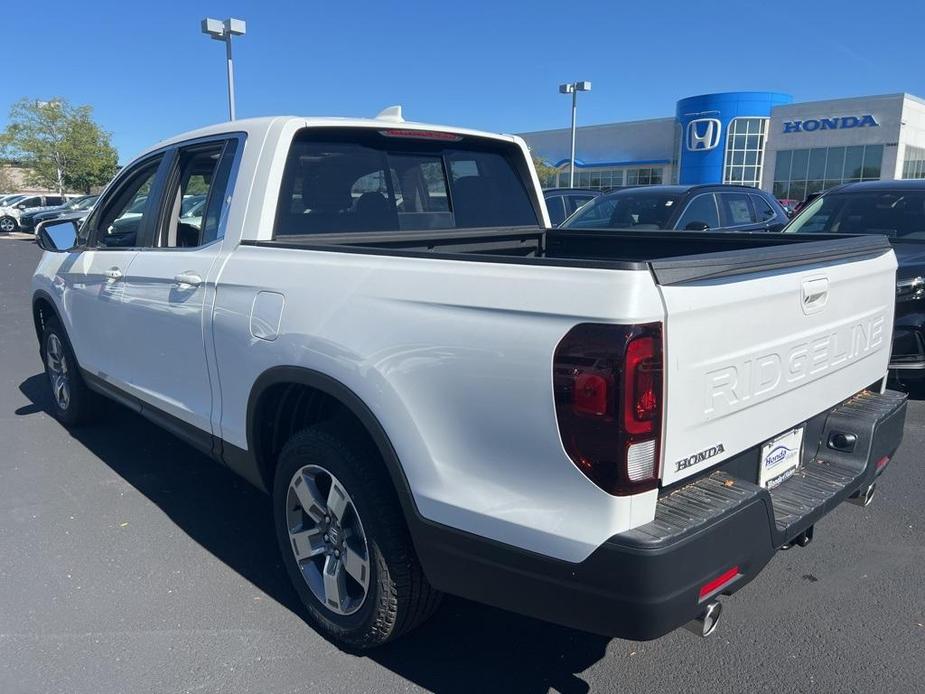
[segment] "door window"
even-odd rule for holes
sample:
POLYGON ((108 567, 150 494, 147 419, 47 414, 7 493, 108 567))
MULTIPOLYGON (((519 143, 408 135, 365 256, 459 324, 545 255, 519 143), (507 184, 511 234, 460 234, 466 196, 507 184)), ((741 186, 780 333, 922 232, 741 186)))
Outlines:
POLYGON ((41 198, 37 196, 32 196, 34 197, 29 197, 19 202, 16 206, 26 209, 42 206, 42 202, 41 198))
POLYGON ((720 193, 718 196, 726 220, 725 226, 735 226, 746 225, 754 223, 753 215, 749 201, 749 196, 744 193, 720 193))
POLYGON ((96 247, 137 247, 145 219, 154 213, 153 201, 149 199, 162 156, 144 161, 126 175, 122 182, 103 200, 98 208, 99 212, 87 226, 91 231, 90 245, 96 247))
POLYGON ((720 227, 719 217, 713 193, 697 195, 689 204, 675 225, 675 229, 686 230, 694 230, 715 229, 720 227))
POLYGON ((201 246, 217 239, 221 213, 227 191, 228 180, 237 140, 229 140, 188 147, 179 150, 174 173, 169 179, 166 198, 170 202, 158 236, 158 246, 166 248, 185 248, 201 246))
POLYGON ((553 226, 557 226, 565 219, 566 215, 563 196, 553 196, 545 199, 551 223, 553 226))
POLYGON ((593 199, 596 196, 588 195, 569 195, 567 198, 569 205, 568 214, 570 214, 578 209, 593 199))
POLYGON ((755 212, 756 222, 764 222, 772 220, 776 217, 776 213, 766 200, 762 197, 758 195, 752 195, 751 197, 755 212))
POLYGON ((45 196, 45 206, 57 206, 63 204, 64 200, 61 196, 45 196))

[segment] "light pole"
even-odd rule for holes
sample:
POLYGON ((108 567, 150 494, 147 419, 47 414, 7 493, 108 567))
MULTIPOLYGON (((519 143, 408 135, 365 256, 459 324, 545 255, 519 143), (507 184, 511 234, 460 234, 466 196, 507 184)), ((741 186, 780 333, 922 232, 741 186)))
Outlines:
POLYGON ((213 39, 225 42, 226 48, 226 54, 228 89, 229 113, 230 120, 235 120, 234 78, 232 52, 232 35, 243 36, 246 32, 246 24, 244 20, 230 18, 223 21, 206 17, 201 23, 201 30, 213 39))
POLYGON ((591 91, 591 81, 580 81, 572 83, 559 84, 559 93, 572 94, 571 129, 570 168, 569 183, 570 188, 574 188, 575 149, 576 131, 577 101, 577 93, 580 91, 591 91))

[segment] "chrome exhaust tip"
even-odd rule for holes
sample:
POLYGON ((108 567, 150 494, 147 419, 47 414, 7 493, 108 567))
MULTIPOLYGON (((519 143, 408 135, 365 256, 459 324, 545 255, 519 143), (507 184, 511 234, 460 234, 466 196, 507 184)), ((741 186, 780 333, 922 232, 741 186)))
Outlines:
POLYGON ((849 501, 854 504, 863 507, 868 507, 872 502, 875 495, 876 487, 876 483, 872 483, 867 487, 858 491, 857 493, 849 498, 849 501))
POLYGON ((715 601, 706 605, 704 611, 697 617, 686 624, 684 628, 696 635, 705 638, 713 634, 718 624, 722 609, 721 602, 715 601))

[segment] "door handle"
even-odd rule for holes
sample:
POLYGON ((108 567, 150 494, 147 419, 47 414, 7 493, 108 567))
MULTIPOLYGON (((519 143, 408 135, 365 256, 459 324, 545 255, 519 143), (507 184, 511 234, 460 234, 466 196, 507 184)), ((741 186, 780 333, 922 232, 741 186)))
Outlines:
POLYGON ((108 280, 112 281, 116 281, 122 279, 123 275, 122 271, 117 267, 112 267, 104 271, 104 275, 108 280))
POLYGON ((182 288, 185 287, 196 287, 202 284, 203 280, 201 276, 192 271, 188 271, 176 275, 174 278, 175 283, 182 288))

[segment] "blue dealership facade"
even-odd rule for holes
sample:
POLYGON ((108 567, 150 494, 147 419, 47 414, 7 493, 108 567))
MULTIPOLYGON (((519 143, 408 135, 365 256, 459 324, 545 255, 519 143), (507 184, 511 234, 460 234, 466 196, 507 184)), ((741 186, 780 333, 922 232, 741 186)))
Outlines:
MULTIPOLYGON (((576 136, 576 186, 596 188, 664 183, 734 183, 760 187, 783 199, 803 199, 806 195, 847 181, 925 177, 925 101, 905 93, 796 103, 788 93, 747 91, 697 95, 678 100, 674 117, 579 127, 576 136)), ((567 185, 569 169, 569 128, 522 134, 534 155, 558 171, 543 183, 547 186, 567 185)))

